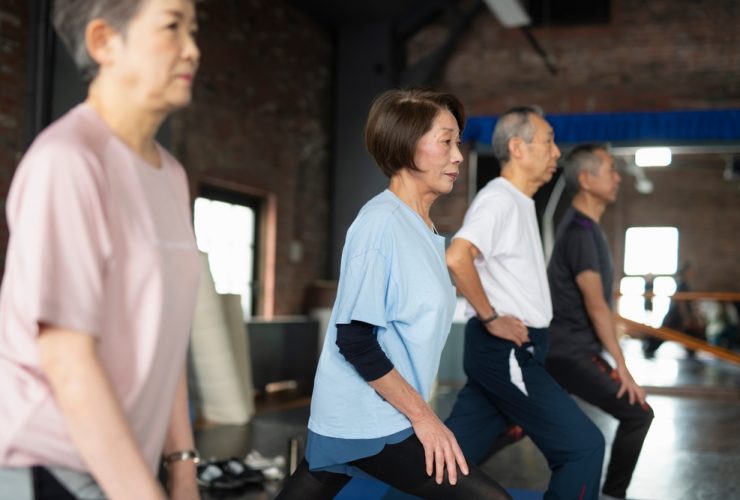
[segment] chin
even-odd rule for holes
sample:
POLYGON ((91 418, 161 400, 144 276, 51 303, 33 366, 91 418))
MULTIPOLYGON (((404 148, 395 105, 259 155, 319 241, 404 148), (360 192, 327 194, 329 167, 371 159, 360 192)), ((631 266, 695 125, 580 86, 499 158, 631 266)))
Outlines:
POLYGON ((169 99, 167 103, 167 107, 169 112, 173 112, 185 107, 189 105, 192 101, 192 97, 189 93, 187 96, 177 96, 179 97, 169 99))
POLYGON ((451 182, 441 189, 439 190, 440 194, 449 194, 454 188, 454 183, 451 182))

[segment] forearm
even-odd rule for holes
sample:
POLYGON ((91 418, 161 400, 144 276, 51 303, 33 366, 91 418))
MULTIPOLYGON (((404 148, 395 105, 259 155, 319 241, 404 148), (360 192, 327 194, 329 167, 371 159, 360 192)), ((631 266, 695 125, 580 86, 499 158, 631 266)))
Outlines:
MULTIPOLYGON (((163 450, 163 455, 166 457, 175 452, 194 450, 194 443, 189 414, 189 404, 187 386, 187 377, 185 365, 183 366, 177 386, 172 412, 163 450)), ((173 462, 167 467, 168 477, 168 488, 171 493, 179 485, 188 485, 196 489, 196 464, 191 460, 173 462)))
POLYGON ((598 337, 604 347, 614 359, 618 366, 625 365, 624 357, 620 346, 617 339, 613 316, 613 313, 605 302, 601 304, 587 304, 587 312, 598 337))
POLYGON ((111 500, 135 498, 148 499, 162 499, 163 495, 136 442, 107 375, 96 354, 95 340, 81 333, 55 329, 42 329, 39 341, 42 366, 54 392, 54 396, 62 412, 70 436, 92 475, 106 494, 111 500))
POLYGON ((383 376, 369 383, 374 390, 394 407, 402 413, 413 423, 428 416, 433 413, 428 405, 421 396, 401 375, 395 368, 383 376))
POLYGON ((458 290, 471 305, 480 317, 488 317, 492 315, 494 311, 487 297, 482 284, 472 256, 459 251, 454 251, 447 254, 447 264, 458 290))
POLYGON ((174 452, 193 449, 194 444, 189 415, 189 410, 186 372, 184 365, 179 377, 171 416, 163 451, 165 456, 174 452))

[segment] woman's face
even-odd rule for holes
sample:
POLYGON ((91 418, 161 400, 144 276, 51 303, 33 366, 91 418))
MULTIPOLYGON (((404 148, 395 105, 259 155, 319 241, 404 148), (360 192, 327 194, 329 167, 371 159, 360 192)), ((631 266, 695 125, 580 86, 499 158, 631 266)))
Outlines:
POLYGON ((431 129, 420 138, 417 144, 414 159, 419 171, 410 170, 411 174, 431 191, 438 194, 445 194, 450 192, 459 174, 459 166, 463 159, 460 149, 460 131, 455 118, 449 111, 445 110, 438 113, 434 119, 431 129))
POLYGON ((114 56, 110 65, 100 70, 107 72, 136 104, 148 109, 163 111, 171 111, 190 103, 193 79, 197 70, 200 55, 194 37, 197 27, 193 0, 145 0, 140 10, 128 24, 125 35, 115 35, 112 46, 114 56))

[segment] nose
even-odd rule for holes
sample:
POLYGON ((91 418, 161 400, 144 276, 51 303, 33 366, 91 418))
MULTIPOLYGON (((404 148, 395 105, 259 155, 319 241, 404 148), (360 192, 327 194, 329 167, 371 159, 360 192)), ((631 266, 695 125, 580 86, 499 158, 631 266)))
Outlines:
POLYGON ((557 159, 561 157, 561 152, 557 144, 553 143, 553 156, 556 160, 557 159))
POLYGON ((200 57, 200 51, 197 45, 197 43, 193 34, 188 32, 185 36, 185 42, 183 48, 183 58, 192 61, 197 65, 199 61, 200 57))
POLYGON ((459 144, 455 143, 455 147, 453 148, 452 157, 452 159, 451 157, 452 163, 460 164, 463 160, 463 156, 459 144))

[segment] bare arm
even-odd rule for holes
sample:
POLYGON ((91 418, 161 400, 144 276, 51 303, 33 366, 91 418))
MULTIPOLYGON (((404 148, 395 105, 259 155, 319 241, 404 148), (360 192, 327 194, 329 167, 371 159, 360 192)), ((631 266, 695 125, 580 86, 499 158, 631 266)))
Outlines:
POLYGON ((441 485, 444 475, 444 470, 446 466, 450 484, 454 485, 457 481, 456 463, 465 475, 470 472, 461 450, 452 432, 443 424, 417 391, 402 377, 395 368, 385 375, 369 383, 384 399, 401 412, 411 421, 415 434, 424 447, 426 463, 426 473, 431 476, 434 468, 436 482, 441 485))
POLYGON ((143 499, 165 499, 164 495, 137 445, 109 379, 97 356, 95 338, 80 332, 53 327, 41 326, 38 341, 41 365, 50 383, 56 400, 64 417, 71 438, 96 481, 111 500, 136 498, 143 499))
POLYGON ((626 366, 625 360, 617 339, 612 312, 603 296, 603 289, 601 277, 596 271, 586 270, 576 275, 576 282, 582 294, 587 313, 601 342, 617 363, 617 371, 620 377, 620 388, 617 394, 617 399, 626 392, 632 405, 636 400, 643 404, 645 403, 645 392, 640 386, 636 384, 626 366))
MULTIPOLYGON (((179 379, 172 413, 163 451, 164 456, 181 451, 194 449, 194 444, 189 415, 186 368, 184 364, 179 379)), ((196 466, 194 462, 189 460, 175 462, 168 467, 168 490, 172 499, 182 500, 187 499, 200 499, 196 478, 196 466)))
MULTIPOLYGON (((486 318, 492 316, 495 312, 486 295, 473 261, 480 253, 477 247, 467 240, 460 238, 454 238, 451 243, 446 253, 446 262, 458 289, 473 307, 480 318, 486 318)), ((492 335, 509 340, 520 346, 529 340, 527 328, 519 319, 511 316, 502 316, 497 319, 484 325, 492 335)))

